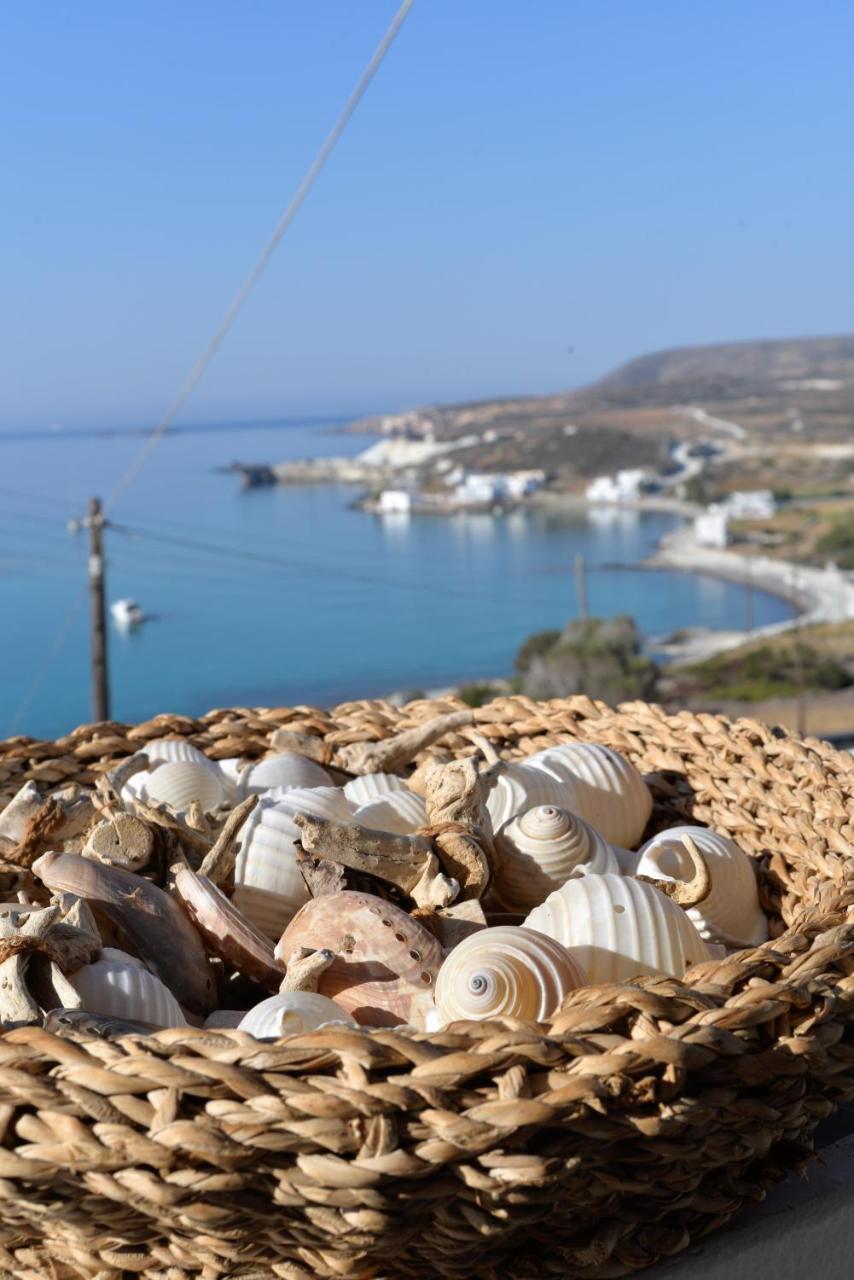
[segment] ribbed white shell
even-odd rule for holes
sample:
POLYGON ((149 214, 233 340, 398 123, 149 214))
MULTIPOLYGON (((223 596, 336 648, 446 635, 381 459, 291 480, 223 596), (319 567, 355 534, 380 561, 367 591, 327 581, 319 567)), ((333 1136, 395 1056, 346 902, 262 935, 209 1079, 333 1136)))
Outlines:
POLYGON ((306 1032, 331 1023, 344 1023, 350 1026, 355 1025, 344 1009, 327 997, 306 991, 296 991, 272 996, 250 1009, 238 1025, 238 1029, 245 1031, 260 1039, 275 1038, 289 1034, 306 1032))
POLYGON ((663 880, 691 880, 694 874, 690 858, 681 840, 689 835, 704 856, 711 878, 711 892, 703 902, 687 910, 687 914, 703 937, 710 941, 722 941, 747 946, 756 945, 768 939, 768 921, 759 904, 757 881, 751 859, 735 842, 707 828, 688 826, 680 826, 662 832, 646 843, 640 851, 635 873, 663 880))
POLYGON ((291 816, 293 809, 284 804, 263 797, 238 832, 240 847, 235 863, 233 903, 267 937, 277 940, 288 922, 310 896, 297 865, 296 848, 300 833, 291 816))
POLYGON ((619 873, 620 868, 612 847, 588 824, 566 810, 550 805, 532 808, 505 825, 496 840, 499 861, 495 886, 497 895, 508 910, 525 912, 545 901, 546 897, 570 878, 589 873, 619 873))
POLYGON ((530 929, 516 926, 498 926, 476 932, 457 945, 450 953, 439 971, 435 992, 436 1009, 443 1024, 459 1019, 481 1019, 495 1017, 513 1017, 541 1021, 551 1016, 559 1007, 568 992, 584 984, 585 976, 569 951, 555 940, 530 929))
POLYGON ((347 800, 343 789, 329 786, 299 787, 275 788, 266 793, 263 798, 265 802, 272 802, 283 811, 291 813, 304 813, 317 818, 326 818, 332 821, 343 823, 355 821, 352 807, 347 800))
POLYGON ((186 1020, 179 1004, 167 987, 154 975, 133 960, 120 961, 110 957, 82 967, 71 976, 71 981, 87 1012, 134 1021, 147 1022, 157 1026, 185 1026, 186 1020))
POLYGON ((564 779, 559 779, 543 770, 529 768, 517 763, 502 764, 496 768, 486 800, 486 807, 490 817, 493 832, 498 833, 505 824, 521 813, 539 805, 554 805, 575 811, 574 794, 571 783, 564 779))
POLYGON ((407 836, 427 824, 426 806, 423 799, 410 791, 394 791, 357 809, 353 821, 364 827, 407 836))
POLYGON ((195 763, 204 765, 209 768, 215 769, 216 765, 200 750, 186 740, 160 739, 146 743, 140 750, 152 761, 163 761, 167 763, 195 763))
POLYGON ((585 875, 568 881, 528 915, 524 924, 562 942, 579 962, 591 983, 624 982, 639 974, 662 974, 682 978, 687 966, 710 959, 709 950, 684 912, 653 886, 619 875, 585 875))
POLYGON ((240 792, 240 782, 242 773, 249 767, 246 761, 239 757, 232 757, 215 762, 218 773, 224 784, 227 796, 227 802, 232 805, 237 802, 240 792))
POLYGON ((586 820, 611 843, 626 848, 636 847, 652 811, 652 797, 638 770, 621 754, 601 744, 574 742, 547 749, 527 759, 526 766, 565 781, 572 788, 573 800, 566 805, 586 820))
POLYGON ((204 812, 211 812, 226 802, 227 795, 225 786, 217 771, 208 764, 180 761, 161 765, 144 779, 144 796, 149 801, 165 804, 174 812, 182 814, 188 812, 192 803, 197 802, 204 812))
POLYGON ((242 798, 251 794, 260 794, 273 788, 286 787, 301 787, 310 788, 331 785, 331 778, 325 769, 314 761, 293 752, 284 752, 265 759, 255 764, 241 777, 240 784, 242 798))
POLYGON ((389 794, 395 792, 408 792, 409 790, 403 780, 395 775, 378 773, 354 777, 345 784, 344 789, 346 796, 354 807, 359 807, 385 797, 389 794))

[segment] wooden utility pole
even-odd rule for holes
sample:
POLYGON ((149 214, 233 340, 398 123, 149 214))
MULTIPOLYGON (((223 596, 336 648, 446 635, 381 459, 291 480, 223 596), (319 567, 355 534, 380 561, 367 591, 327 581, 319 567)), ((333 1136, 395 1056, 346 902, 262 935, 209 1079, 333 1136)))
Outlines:
POLYGON ((585 565, 584 557, 582 553, 577 553, 575 557, 575 570, 578 600, 579 617, 586 621, 588 617, 586 584, 585 565))
POLYGON ((89 505, 89 513, 86 523, 89 530, 89 579, 91 602, 91 636, 92 708, 93 718, 96 722, 109 720, 109 703, 105 598, 105 574, 103 550, 103 533, 104 521, 100 499, 92 498, 89 505))

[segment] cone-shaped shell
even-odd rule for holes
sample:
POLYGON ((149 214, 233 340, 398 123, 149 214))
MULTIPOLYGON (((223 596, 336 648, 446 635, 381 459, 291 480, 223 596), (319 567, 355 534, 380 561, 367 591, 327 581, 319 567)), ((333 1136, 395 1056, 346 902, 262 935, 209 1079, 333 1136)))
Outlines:
POLYGON ((325 769, 317 763, 293 752, 285 752, 269 757, 255 764, 240 777, 241 795, 260 794, 272 788, 287 787, 311 787, 327 786, 331 785, 331 778, 325 769))
POLYGON ((619 875, 585 875, 568 881, 528 915, 524 924, 561 942, 572 951, 591 983, 624 982, 641 974, 661 974, 681 978, 688 966, 711 958, 707 946, 683 910, 653 886, 619 875))
POLYGON ((318 978, 318 990, 341 1005, 359 1024, 382 1026, 405 1024, 421 1027, 433 1001, 435 979, 444 957, 439 940, 401 909, 370 894, 344 891, 308 901, 286 928, 276 949, 276 957, 286 963, 300 946, 315 950, 327 948, 335 952, 335 960, 318 978))
POLYGON ((233 902, 239 911, 265 936, 274 940, 279 938, 286 924, 310 896, 297 864, 296 846, 301 832, 292 819, 292 810, 266 798, 258 803, 241 828, 238 837, 240 848, 235 861, 233 902))
POLYGON ((272 996, 250 1009, 238 1024, 238 1029, 248 1032, 259 1039, 276 1038, 290 1034, 307 1032, 331 1023, 343 1023, 353 1027, 353 1022, 342 1007, 325 996, 306 991, 295 991, 272 996))
POLYGON ((566 782, 572 791, 573 800, 566 805, 589 823, 610 843, 627 848, 636 847, 652 811, 652 797, 640 773, 631 762, 619 753, 603 745, 584 742, 574 742, 547 749, 527 759, 526 766, 566 782))
POLYGON ((495 888, 498 898, 508 910, 526 912, 543 902, 550 893, 560 888, 568 878, 589 873, 619 873, 620 867, 611 845, 583 820, 563 809, 549 805, 531 809, 507 823, 495 841, 499 857, 495 888))
POLYGON ((423 799, 410 791, 396 791, 361 807, 356 810, 353 820, 361 826, 373 830, 379 830, 401 835, 410 835, 427 824, 426 806, 423 799))
POLYGON ((117 954, 112 948, 110 957, 101 959, 78 970, 71 976, 71 982, 81 999, 83 1006, 88 1012, 132 1021, 136 1020, 161 1027, 187 1025, 180 1006, 171 992, 158 978, 129 957, 125 961, 112 958, 117 954))
POLYGON ((543 770, 531 769, 521 764, 502 762, 486 775, 491 784, 486 799, 486 806, 491 822, 493 832, 497 834, 505 824, 520 814, 540 805, 554 805, 576 811, 572 786, 565 778, 559 779, 543 770))
POLYGON ((665 881, 692 880, 694 871, 683 840, 687 836, 693 840, 706 862, 711 877, 711 890, 707 897, 695 907, 688 908, 686 913, 702 936, 709 941, 722 941, 730 945, 755 946, 768 939, 768 921, 759 904, 757 881, 752 861, 735 842, 705 827, 682 826, 662 831, 641 848, 634 873, 665 881))
POLYGON ((354 777, 347 782, 343 788, 349 802, 355 807, 359 807, 385 797, 394 792, 408 792, 409 790, 403 780, 395 775, 380 773, 354 777))
POLYGON ((165 805, 177 814, 187 813, 194 802, 199 804, 203 812, 212 812, 225 803, 227 799, 226 787, 218 772, 207 764, 184 761, 176 761, 163 764, 146 776, 143 783, 143 796, 147 801, 165 805))
POLYGON ((438 974, 435 996, 436 1009, 443 1024, 461 1019, 512 1017, 542 1021, 552 1016, 570 991, 584 984, 585 976, 573 956, 562 944, 531 929, 515 926, 498 926, 479 931, 471 935, 450 952, 438 974))

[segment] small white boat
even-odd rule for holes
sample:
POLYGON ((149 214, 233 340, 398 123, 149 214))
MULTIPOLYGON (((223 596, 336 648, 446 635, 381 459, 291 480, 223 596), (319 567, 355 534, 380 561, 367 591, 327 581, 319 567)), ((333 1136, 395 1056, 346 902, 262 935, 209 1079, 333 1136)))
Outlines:
POLYGON ((130 631, 141 625, 146 620, 146 616, 141 608, 135 600, 125 597, 110 604, 110 612, 118 629, 124 631, 130 631))

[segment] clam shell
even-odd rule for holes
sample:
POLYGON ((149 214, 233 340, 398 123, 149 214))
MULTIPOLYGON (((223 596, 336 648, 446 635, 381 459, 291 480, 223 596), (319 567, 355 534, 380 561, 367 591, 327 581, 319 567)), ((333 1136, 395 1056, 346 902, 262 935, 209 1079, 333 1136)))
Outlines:
POLYGON ((351 779, 346 783, 343 789, 348 800, 354 807, 360 807, 386 797, 390 794, 400 792, 409 792, 408 788, 403 780, 395 775, 381 773, 358 776, 351 779))
POLYGON ((705 858, 711 880, 711 890, 706 899, 685 911, 702 937, 709 941, 723 941, 733 945, 750 946, 759 944, 768 938, 768 921, 759 903, 757 882, 752 859, 733 841, 705 827, 681 826, 660 832, 640 849, 635 873, 666 881, 692 880, 694 870, 682 840, 689 835, 705 858))
POLYGON ((592 983, 608 982, 621 983, 641 974, 661 974, 682 978, 688 966, 711 958, 708 947, 682 909, 651 885, 615 874, 593 875, 570 880, 527 915, 524 925, 554 938, 570 949, 592 983))
POLYGON ((82 967, 71 976, 70 981, 78 993, 87 1012, 109 1017, 144 1022, 160 1027, 187 1025, 180 1006, 171 991, 153 974, 130 959, 122 961, 110 957, 82 967))
POLYGON ((310 896, 298 867, 296 847, 301 832, 292 819, 292 810, 264 797, 256 806, 238 833, 240 848, 235 861, 233 902, 237 909, 267 938, 277 940, 288 922, 310 896))
POLYGON ((352 820, 367 828, 402 835, 412 834, 427 824, 426 804, 422 798, 409 791, 395 791, 358 808, 352 820))
POLYGON ((290 814, 303 813, 318 818, 324 818, 337 822, 345 823, 354 821, 353 809, 346 797, 343 789, 330 786, 274 788, 265 794, 262 801, 273 801, 277 808, 290 814))
POLYGON ((486 798, 486 807, 490 817, 493 832, 498 833, 504 825, 518 815, 532 808, 543 805, 554 805, 575 810, 573 789, 567 780, 557 778, 542 770, 529 769, 526 765, 502 762, 491 774, 491 786, 486 798))
POLYGON ((175 894, 200 933, 209 951, 250 979, 271 990, 277 990, 284 975, 284 967, 275 960, 272 943, 253 926, 211 880, 182 866, 175 874, 175 894))
POLYGON ((217 766, 203 752, 187 741, 182 739, 158 739, 149 742, 139 749, 147 756, 150 761, 162 761, 168 763, 191 763, 200 764, 216 771, 217 766))
POLYGON ((332 965, 318 976, 318 990, 341 1005, 359 1024, 381 1026, 408 1024, 422 1027, 427 1012, 433 1007, 434 981, 442 962, 443 951, 437 939, 401 909, 374 896, 348 890, 312 900, 300 909, 283 934, 274 954, 286 963, 297 948, 330 949, 336 954, 332 965))
POLYGON ((631 762, 619 753, 603 745, 584 742, 573 742, 547 749, 528 758, 526 766, 564 781, 572 788, 573 800, 566 805, 589 823, 612 844, 627 848, 636 847, 652 811, 652 797, 640 773, 631 762))
POLYGON ((508 910, 526 912, 543 902, 548 894, 559 888, 568 878, 589 873, 620 873, 619 863, 610 844, 586 822, 566 810, 550 805, 530 809, 504 826, 495 841, 499 857, 495 887, 497 896, 508 910))
POLYGON ((239 757, 230 757, 215 762, 216 769, 224 785, 228 804, 233 806, 239 800, 241 775, 250 767, 246 761, 239 757))
POLYGON ((310 788, 331 785, 331 778, 325 769, 317 763, 293 752, 285 752, 269 757, 252 765, 240 778, 240 788, 241 798, 253 794, 260 794, 272 788, 287 787, 305 787, 310 788))
POLYGON ((515 926, 500 926, 478 931, 453 949, 440 969, 436 984, 435 999, 436 1009, 443 1023, 461 1019, 480 1019, 496 1017, 512 1017, 542 1021, 553 1015, 569 992, 585 983, 585 975, 573 956, 562 944, 531 929, 515 926))
POLYGON ((325 996, 305 991, 295 991, 273 996, 261 1002, 246 1013, 238 1025, 238 1029, 248 1032, 259 1039, 276 1038, 290 1034, 307 1032, 332 1023, 341 1023, 351 1026, 355 1025, 342 1007, 325 996))
POLYGON ((199 804, 203 812, 212 812, 225 803, 227 798, 226 787, 218 772, 207 764, 179 761, 164 764, 149 774, 143 776, 143 796, 147 801, 165 805, 174 812, 180 814, 186 814, 194 802, 199 804))

